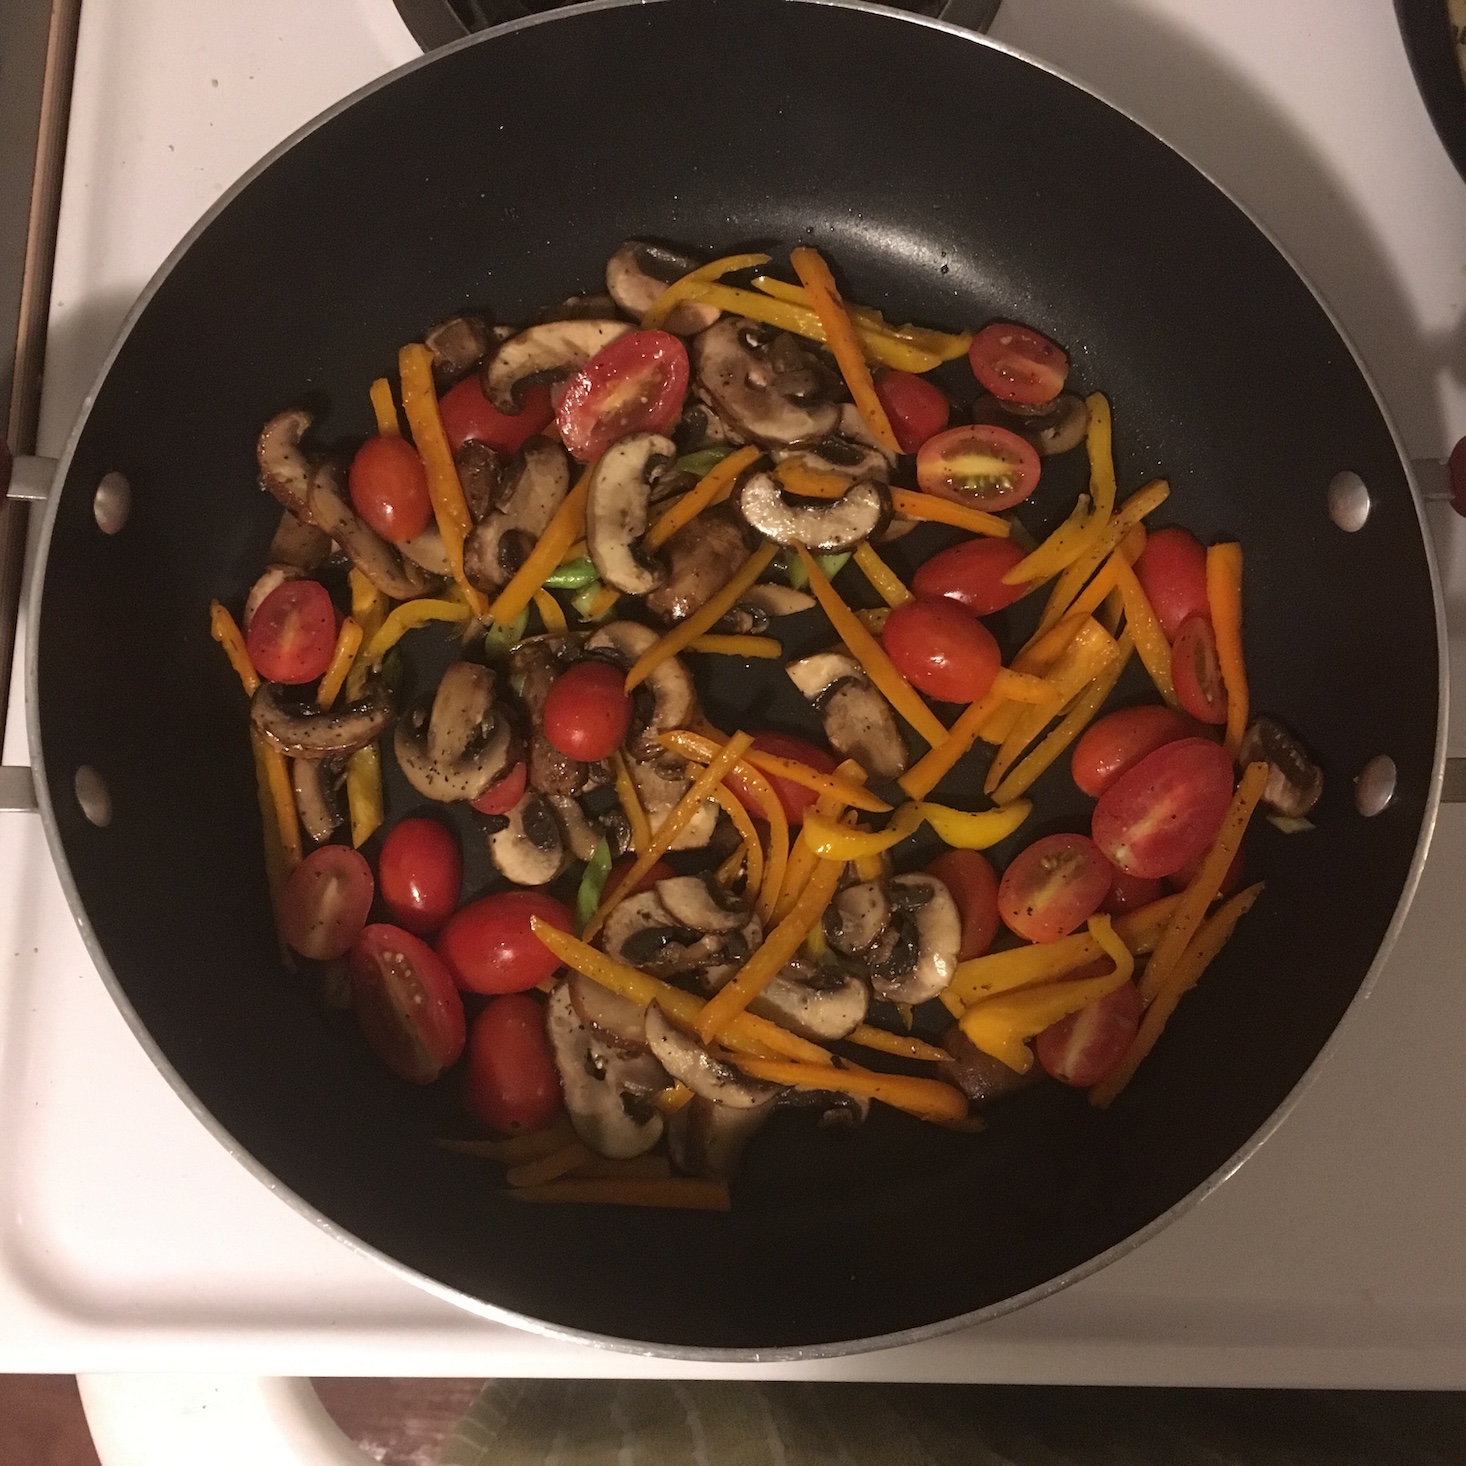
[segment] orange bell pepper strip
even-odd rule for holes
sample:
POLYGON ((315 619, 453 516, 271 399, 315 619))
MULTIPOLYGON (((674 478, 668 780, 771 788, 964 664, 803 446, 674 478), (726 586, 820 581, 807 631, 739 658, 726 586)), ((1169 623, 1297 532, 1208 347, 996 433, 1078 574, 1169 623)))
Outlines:
POLYGON ((389 381, 385 377, 376 379, 371 383, 369 394, 377 427, 378 434, 384 436, 400 436, 400 424, 389 381))
POLYGON ((1209 547, 1206 556, 1206 577, 1209 607, 1216 639, 1218 659, 1227 697, 1225 748, 1236 758, 1247 726, 1249 711, 1249 692, 1242 649, 1242 608, 1241 589, 1243 558, 1240 543, 1228 542, 1209 547))
POLYGON ((752 903, 760 900, 765 878, 765 864, 763 848, 748 812, 735 794, 722 782, 713 788, 713 796, 729 819, 744 845, 747 859, 747 876, 745 888, 745 899, 752 903))
POLYGON ((593 465, 585 469, 518 570, 485 613, 488 618, 506 626, 530 605, 535 592, 543 587, 545 579, 557 568, 566 550, 584 536, 586 499, 594 469, 593 465))
POLYGON ((1169 706, 1178 707, 1171 670, 1171 649, 1152 607, 1134 571, 1122 556, 1113 559, 1117 587, 1123 597, 1126 619, 1141 660, 1158 692, 1169 706))
POLYGON ((914 595, 867 541, 862 541, 854 552, 853 558, 868 581, 890 608, 894 609, 912 600, 914 595))
MULTIPOLYGON (((797 761, 785 759, 751 747, 745 755, 741 765, 751 765, 754 769, 786 779, 822 796, 830 795, 842 805, 876 813, 890 812, 891 806, 859 785, 836 774, 825 774, 797 761)), ((683 729, 675 729, 658 735, 658 741, 671 751, 694 762, 707 763, 723 746, 710 737, 683 729)))
POLYGON ((221 645, 233 669, 240 680, 247 695, 252 696, 259 684, 260 679, 252 663, 243 636, 230 612, 218 600, 211 600, 210 605, 210 628, 212 638, 221 645))
POLYGON ((323 709, 331 709, 341 691, 361 645, 363 637, 362 628, 351 618, 347 616, 342 622, 330 663, 319 684, 317 696, 318 705, 323 709))
POLYGON ((841 498, 858 481, 850 475, 817 470, 793 460, 780 463, 773 473, 785 492, 800 497, 832 500, 841 498))
POLYGON ((920 521, 941 523, 987 537, 1008 538, 1011 534, 1010 522, 996 515, 960 504, 933 494, 894 488, 891 492, 892 508, 897 517, 920 521))
POLYGON ((748 253, 719 258, 696 268, 669 285, 640 319, 642 329, 660 328, 679 303, 697 296, 699 287, 719 280, 725 275, 767 263, 770 257, 765 254, 748 253))
POLYGON ((958 1090, 942 1081, 826 1065, 808 1065, 785 1061, 738 1059, 737 1066, 752 1077, 797 1088, 847 1093, 858 1097, 875 1099, 923 1119, 940 1123, 966 1119, 968 1111, 967 1098, 958 1090))

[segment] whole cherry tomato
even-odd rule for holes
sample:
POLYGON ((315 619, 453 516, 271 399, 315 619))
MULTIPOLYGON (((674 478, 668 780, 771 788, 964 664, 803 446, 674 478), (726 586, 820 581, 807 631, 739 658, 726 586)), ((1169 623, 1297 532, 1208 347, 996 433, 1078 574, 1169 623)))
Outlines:
POLYGON ((1148 532, 1143 550, 1134 565, 1134 569, 1167 639, 1173 641, 1183 622, 1192 616, 1210 616, 1206 582, 1206 551, 1194 535, 1184 528, 1170 526, 1148 532))
POLYGON ((1202 723, 1217 725, 1225 723, 1227 715, 1227 696, 1221 670, 1214 631, 1209 616, 1192 616, 1182 623, 1172 646, 1172 673, 1176 697, 1184 709, 1202 723))
POLYGON ((971 613, 949 599, 914 599, 892 610, 882 631, 882 646, 896 668, 916 689, 938 700, 957 703, 975 702, 988 692, 1001 665, 1001 653, 991 633, 971 613))
POLYGON ((877 374, 874 380, 875 391, 887 415, 903 453, 915 454, 925 441, 946 427, 950 416, 950 402, 939 388, 921 376, 897 370, 886 370, 877 374))
POLYGON ((1071 1086, 1088 1087, 1101 1081, 1114 1069, 1130 1046, 1139 1027, 1143 1007, 1138 988, 1128 981, 1106 996, 1063 1018, 1039 1035, 1034 1045, 1039 1064, 1053 1077, 1071 1086))
POLYGON ((592 659, 576 663, 559 675, 551 686, 543 704, 542 725, 546 738, 561 754, 587 763, 606 758, 619 747, 630 729, 634 703, 625 690, 625 672, 606 662, 592 659))
POLYGON ((378 860, 378 885, 385 905, 394 922, 417 936, 426 936, 437 930, 451 915, 457 905, 462 878, 462 859, 456 838, 442 823, 428 817, 414 817, 401 820, 384 839, 378 860))
POLYGON ((468 1069, 465 1096, 470 1110, 492 1131, 502 1136, 533 1132, 546 1126, 561 1106, 560 1082, 545 1031, 544 1010, 529 994, 513 993, 492 1000, 475 1019, 468 1040, 468 1069))
POLYGON ((990 862, 977 850, 952 849, 932 861, 925 872, 945 884, 956 903, 961 919, 961 943, 957 960, 964 961, 984 954, 992 944, 1000 924, 998 905, 999 880, 990 862))
POLYGON ((307 855, 290 875, 280 896, 280 931, 287 944, 302 956, 315 960, 329 961, 347 954, 365 925, 373 898, 374 884, 369 864, 356 850, 344 845, 326 844, 307 855))
POLYGON ((1161 898, 1165 893, 1165 883, 1158 879, 1135 876, 1113 867, 1113 877, 1109 893, 1099 909, 1110 916, 1118 916, 1139 908, 1161 898))
POLYGON ((1069 934, 1097 912, 1108 893, 1114 875, 1110 863, 1090 839, 1079 834, 1058 834, 1038 839, 1013 858, 999 884, 998 905, 1003 922, 1018 935, 1032 942, 1051 942, 1069 934))
POLYGON ((592 356, 565 384, 555 409, 562 441, 577 460, 588 463, 600 457, 615 441, 638 432, 669 433, 681 414, 690 376, 690 366, 685 344, 677 337, 662 330, 645 330, 623 336, 592 356))
POLYGON ((1009 538, 970 538, 932 556, 919 567, 911 583, 912 591, 920 598, 944 597, 956 601, 977 617, 992 614, 1016 602, 1030 589, 1024 584, 1011 585, 1003 583, 1003 576, 1026 557, 1022 548, 1009 538))
POLYGON ((480 795, 470 802, 472 808, 485 815, 506 815, 523 797, 527 784, 527 762, 520 759, 502 776, 493 783, 480 795))
POLYGON ((513 455, 532 437, 542 432, 553 421, 554 411, 549 384, 533 384, 522 390, 520 410, 514 414, 503 413, 485 397, 476 373, 457 384, 439 399, 439 412, 450 446, 455 453, 467 440, 477 440, 504 454, 513 455))
MULTIPOLYGON (((818 773, 833 773, 838 763, 827 751, 800 737, 775 731, 755 734, 751 749, 804 765, 818 773)), ((818 796, 815 791, 776 774, 763 773, 778 798, 790 825, 801 824, 805 813, 817 802, 818 796)), ((765 817, 762 807, 740 774, 734 769, 724 782, 750 813, 760 819, 765 817)))
POLYGON ((297 685, 318 679, 329 667, 337 635, 337 618, 329 594, 320 583, 306 578, 283 581, 263 599, 251 617, 245 645, 254 668, 265 681, 297 685))
POLYGON ((1024 438, 998 425, 970 424, 946 429, 925 441, 917 454, 917 480, 922 490, 980 510, 995 511, 1010 508, 1027 498, 1037 485, 1042 471, 1038 453, 1024 438))
MULTIPOLYGON (((610 897, 624 880, 634 865, 637 858, 634 854, 628 854, 618 859, 611 867, 602 890, 602 902, 610 897)), ((665 862, 659 859, 629 894, 636 895, 651 889, 659 881, 673 877, 677 873, 665 862)))
POLYGON ((1025 327, 1005 322, 994 322, 974 335, 968 354, 973 373, 983 387, 1000 400, 1035 406, 1052 401, 1063 390, 1069 367, 1068 355, 1051 340, 1025 327))
POLYGON ((571 914, 564 904, 541 891, 513 890, 482 897, 457 911, 443 927, 435 947, 460 987, 470 991, 489 994, 523 991, 552 974, 560 965, 559 959, 540 942, 531 929, 531 917, 536 917, 565 932, 574 931, 571 914))
POLYGON ((1088 728, 1076 743, 1071 758, 1071 771, 1075 784, 1085 793, 1097 799, 1119 777, 1148 753, 1180 738, 1197 736, 1200 731, 1192 719, 1164 705, 1146 705, 1118 710, 1099 719, 1088 728))
POLYGON ((396 544, 411 540, 426 529, 433 513, 424 466, 415 448, 400 436, 380 434, 367 440, 353 457, 348 476, 349 495, 358 513, 377 533, 396 544))
POLYGON ((444 964, 423 941, 398 927, 379 923, 364 929, 352 949, 349 968, 354 1010, 360 1027, 369 1044, 396 1075, 415 1083, 430 1084, 459 1058, 465 1043, 465 1019, 462 1001, 444 964))

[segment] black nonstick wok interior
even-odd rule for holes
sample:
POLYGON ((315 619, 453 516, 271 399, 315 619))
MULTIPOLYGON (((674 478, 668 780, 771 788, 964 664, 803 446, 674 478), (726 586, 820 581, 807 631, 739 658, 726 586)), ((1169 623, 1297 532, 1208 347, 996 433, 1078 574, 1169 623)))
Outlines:
MULTIPOLYGON (((119 348, 71 455, 41 587, 32 710, 59 859, 73 881, 103 970, 183 1085, 251 1157, 324 1218, 438 1286, 549 1326, 672 1351, 788 1351, 928 1330, 1048 1284, 1123 1242, 1189 1196, 1255 1136, 1309 1067, 1365 978, 1407 887, 1432 800, 1438 705, 1437 632, 1427 551, 1395 446, 1367 382, 1315 299, 1248 218, 1167 147, 1081 90, 988 44, 887 12, 772 0, 670 0, 579 11, 453 48, 368 94, 297 142, 221 209, 171 269, 119 348), (1255 705, 1289 721, 1317 751, 1329 777, 1315 832, 1289 838, 1263 827, 1248 858, 1269 889, 1121 1100, 1105 1115, 1053 1084, 996 1111, 986 1135, 950 1135, 887 1111, 843 1144, 796 1122, 770 1127, 750 1151, 729 1216, 518 1205, 505 1200, 497 1168, 441 1152, 431 1139, 467 1131, 450 1082, 422 1092, 393 1079, 305 979, 282 971, 270 932, 242 694, 206 628, 210 597, 237 605, 259 567, 279 510, 255 485, 253 442, 263 420, 294 402, 316 408, 327 443, 370 431, 367 382, 394 371, 396 346, 465 305, 513 322, 598 281, 606 255, 633 233, 707 250, 813 242, 830 255, 850 292, 894 317, 956 327, 1011 316, 1066 343, 1082 390, 1105 389, 1114 404, 1121 492, 1166 473, 1175 495, 1159 518, 1246 545, 1247 636, 1255 705), (1343 534, 1324 512, 1328 482, 1346 468, 1364 477, 1375 506, 1363 531, 1343 534), (1354 812, 1351 778, 1380 752, 1400 770, 1395 803, 1374 821, 1354 812), (114 538, 97 530, 91 492, 109 469, 134 485, 132 519, 114 538), (100 830, 82 818, 72 784, 83 763, 104 775, 115 814, 100 830)), ((794 701, 764 711, 768 680, 729 685, 723 662, 713 709, 724 725, 798 718, 794 701)), ((1062 765, 1037 788, 1044 814, 1023 837, 1087 821, 1062 765)), ((1080 466, 1066 466, 1024 515, 1040 533, 1072 504, 1080 466)), ((971 804, 981 786, 969 776, 944 791, 971 804)))

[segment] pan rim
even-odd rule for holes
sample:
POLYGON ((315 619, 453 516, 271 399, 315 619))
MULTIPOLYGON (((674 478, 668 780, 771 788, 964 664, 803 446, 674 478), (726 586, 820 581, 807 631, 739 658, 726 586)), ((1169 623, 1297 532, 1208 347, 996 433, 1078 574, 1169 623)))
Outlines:
POLYGON ((586 0, 579 4, 532 16, 465 38, 406 62, 358 88, 296 129, 249 168, 197 219, 155 272, 127 314, 81 404, 60 456, 37 543, 37 559, 27 602, 26 721, 39 813, 65 898, 100 977, 135 1038, 184 1105, 228 1154, 273 1193, 328 1235, 424 1291, 481 1318, 559 1341, 641 1357, 716 1364, 792 1363, 843 1357, 920 1343, 1000 1318, 1082 1281, 1149 1241, 1213 1193, 1269 1140, 1336 1052, 1340 1036, 1369 999, 1413 903, 1437 820, 1446 756, 1449 703, 1449 653, 1439 567, 1422 497, 1397 426, 1364 359, 1328 301, 1269 228, 1210 172, 1098 89, 1021 49, 950 23, 863 0, 779 0, 786 4, 805 4, 866 12, 934 30, 997 51, 1079 90, 1125 118, 1183 161, 1242 214, 1278 254, 1319 305, 1367 386, 1400 460, 1425 550, 1435 620, 1438 697, 1434 752, 1421 828, 1397 905, 1377 951, 1349 1004, 1314 1059, 1262 1125, 1214 1172, 1152 1221, 1104 1251, 1021 1293, 954 1317, 859 1339, 763 1348, 726 1348, 650 1343, 555 1324, 484 1301, 420 1272, 359 1238, 283 1183, 226 1129, 181 1077, 139 1017, 111 965, 86 914, 66 853, 47 781, 39 713, 39 633, 46 572, 61 495, 96 399, 119 353, 151 301, 201 234, 261 175, 303 140, 363 99, 444 56, 528 29, 598 12, 652 4, 689 4, 692 0, 586 0))

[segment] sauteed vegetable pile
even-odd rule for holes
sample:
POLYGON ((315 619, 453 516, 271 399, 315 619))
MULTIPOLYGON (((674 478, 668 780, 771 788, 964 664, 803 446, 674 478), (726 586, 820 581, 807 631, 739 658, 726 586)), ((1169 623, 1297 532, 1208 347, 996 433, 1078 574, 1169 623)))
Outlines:
POLYGON ((604 295, 572 297, 523 328, 458 315, 400 350, 397 377, 370 384, 377 433, 348 454, 311 442, 312 414, 284 410, 259 435, 260 481, 285 509, 262 572, 236 616, 215 601, 211 625, 247 691, 266 868, 283 958, 316 964, 389 1069, 412 1083, 456 1082, 490 1138, 443 1142, 505 1164, 513 1194, 526 1200, 724 1208, 743 1148, 781 1109, 812 1109, 831 1131, 859 1126, 874 1101, 948 1128, 982 1129, 981 1111, 1046 1076, 1112 1104, 1263 887, 1243 884, 1244 835, 1259 804, 1287 831, 1305 830, 1323 777, 1293 733, 1250 708, 1243 639, 1243 548, 1150 523, 1171 495, 1162 479, 1120 495, 1107 398, 1070 391, 1067 353, 1036 330, 1002 320, 957 335, 888 321, 846 300, 817 250, 791 251, 792 282, 763 274, 764 253, 698 262, 662 245, 628 240, 607 262, 604 295), (777 726, 715 727, 690 668, 723 682, 749 659, 781 663, 824 741, 777 726), (1074 786, 1093 801, 1088 827, 1022 842, 1036 781, 1067 756, 1074 786), (1066 516, 1036 543, 1018 511, 1056 460, 1083 451, 1088 473, 1066 516), (465 892, 464 847, 434 807, 467 805, 499 881, 465 892), (1133 657, 1158 699, 1105 711, 1133 657), (947 539, 903 581, 899 541, 916 528, 947 539), (818 651, 786 661, 783 627, 827 626, 818 651), (447 659, 421 696, 404 697, 405 670, 447 659), (1000 875, 982 851, 1011 849, 1000 875), (917 870, 912 851, 949 847, 917 870))

